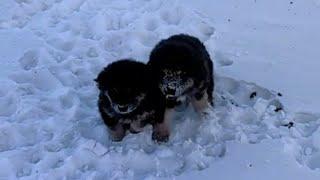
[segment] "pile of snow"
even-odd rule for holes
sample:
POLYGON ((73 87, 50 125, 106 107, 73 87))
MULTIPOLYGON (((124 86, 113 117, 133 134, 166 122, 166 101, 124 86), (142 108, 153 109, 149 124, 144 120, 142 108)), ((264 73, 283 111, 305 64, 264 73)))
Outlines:
MULTIPOLYGON (((261 161, 261 156, 266 155, 274 160, 269 165, 273 166, 278 164, 278 159, 291 163, 291 167, 298 167, 292 163, 302 164, 307 171, 296 171, 304 173, 320 167, 320 143, 318 139, 320 132, 320 115, 290 112, 283 105, 279 93, 254 84, 216 74, 215 107, 207 120, 200 120, 189 106, 184 113, 179 113, 172 125, 172 134, 168 143, 160 145, 154 143, 151 139, 151 127, 146 127, 143 133, 126 136, 122 142, 112 142, 97 110, 97 101, 98 91, 93 80, 101 69, 111 62, 121 58, 133 57, 140 61, 146 62, 150 51, 159 40, 177 33, 186 33, 199 37, 205 44, 212 56, 217 58, 218 70, 224 66, 232 65, 232 61, 214 52, 215 48, 216 33, 212 22, 207 18, 176 1, 171 2, 156 0, 105 1, 101 0, 50 0, 46 1, 30 0, 2 0, 0 8, 0 37, 2 44, 0 50, 1 71, 0 110, 0 179, 147 179, 197 176, 214 177, 215 173, 207 173, 213 168, 221 173, 218 177, 222 179, 231 175, 226 169, 232 170, 233 161, 242 162, 252 154, 244 151, 260 151, 251 160, 255 162, 261 161), (274 153, 263 153, 270 146, 276 146, 274 153), (243 156, 239 161, 238 156, 243 156), (284 155, 287 157, 277 158, 284 155)), ((312 177, 319 178, 320 172, 315 170, 312 177)), ((259 167, 254 174, 264 173, 259 167)))

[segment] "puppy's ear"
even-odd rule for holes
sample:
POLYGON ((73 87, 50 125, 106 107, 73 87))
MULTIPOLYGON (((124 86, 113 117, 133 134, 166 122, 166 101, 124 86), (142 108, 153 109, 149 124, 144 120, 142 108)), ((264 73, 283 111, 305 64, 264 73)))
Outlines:
POLYGON ((102 88, 100 82, 99 84, 100 80, 99 77, 95 78, 94 81, 96 82, 96 86, 99 87, 97 88, 101 90, 102 88))

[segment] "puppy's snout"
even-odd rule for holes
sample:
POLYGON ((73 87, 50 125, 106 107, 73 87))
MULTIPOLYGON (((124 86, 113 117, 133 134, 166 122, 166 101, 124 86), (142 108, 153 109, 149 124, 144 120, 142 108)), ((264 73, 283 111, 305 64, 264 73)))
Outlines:
POLYGON ((168 88, 167 90, 167 94, 170 96, 174 97, 176 92, 176 90, 172 88, 168 88))
POLYGON ((177 97, 169 95, 167 95, 166 98, 166 106, 170 108, 172 108, 176 106, 177 104, 177 97))
POLYGON ((126 112, 128 110, 128 106, 124 105, 118 105, 118 107, 119 111, 124 112, 126 112))
POLYGON ((167 95, 166 98, 168 101, 176 101, 177 99, 178 98, 172 95, 167 95))

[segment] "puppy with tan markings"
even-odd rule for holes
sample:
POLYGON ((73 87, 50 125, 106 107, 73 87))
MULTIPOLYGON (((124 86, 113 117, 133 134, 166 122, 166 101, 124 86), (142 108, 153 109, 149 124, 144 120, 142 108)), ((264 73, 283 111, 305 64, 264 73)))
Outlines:
POLYGON ((201 41, 195 37, 183 34, 175 35, 159 42, 152 51, 150 57, 148 64, 151 68, 153 74, 153 78, 157 83, 159 88, 165 97, 166 99, 166 104, 165 119, 162 126, 168 129, 168 125, 175 107, 185 102, 191 102, 196 111, 200 113, 200 115, 205 115, 208 108, 213 105, 213 92, 214 88, 213 71, 213 63, 205 47, 201 41))
POLYGON ((149 67, 143 63, 128 59, 126 60, 121 60, 108 65, 98 76, 95 80, 100 91, 98 106, 102 119, 109 129, 112 140, 117 141, 121 141, 128 131, 132 133, 137 133, 141 131, 145 125, 150 124, 153 126, 153 131, 152 138, 157 141, 167 141, 169 136, 169 131, 163 128, 162 126, 164 118, 165 103, 165 99, 160 91, 151 79, 151 73, 149 67))

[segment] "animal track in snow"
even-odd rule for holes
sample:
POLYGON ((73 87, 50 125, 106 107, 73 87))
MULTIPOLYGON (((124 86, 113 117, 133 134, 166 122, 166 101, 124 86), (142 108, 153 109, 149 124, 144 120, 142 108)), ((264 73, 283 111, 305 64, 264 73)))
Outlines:
POLYGON ((287 140, 286 148, 290 150, 290 153, 294 154, 298 162, 302 164, 305 164, 312 169, 316 169, 320 168, 320 161, 319 157, 320 153, 320 143, 319 139, 320 133, 320 115, 304 112, 300 112, 292 115, 288 118, 293 124, 291 128, 290 127, 292 139, 287 140))
POLYGON ((159 19, 153 18, 149 18, 151 19, 147 19, 145 23, 145 26, 146 30, 151 31, 155 31, 159 25, 161 23, 157 20, 159 19))
POLYGON ((0 81, 1 85, 3 83, 2 89, 0 91, 0 117, 2 116, 9 117, 11 116, 17 111, 18 107, 18 99, 14 94, 10 92, 13 89, 15 89, 15 86, 10 82, 8 82, 0 81))
POLYGON ((75 102, 77 98, 75 94, 76 92, 69 91, 67 92, 61 96, 60 97, 61 106, 64 108, 68 109, 73 107, 75 104, 75 102))
POLYGON ((19 60, 21 67, 25 70, 30 70, 32 68, 36 67, 38 63, 39 59, 38 61, 39 56, 37 52, 38 51, 32 50, 25 52, 24 54, 19 60))
POLYGON ((48 44, 52 45, 54 48, 65 51, 71 51, 73 48, 75 44, 75 42, 71 41, 65 41, 61 39, 57 38, 53 38, 55 39, 50 39, 48 42, 48 44))
POLYGON ((23 83, 31 84, 40 90, 47 91, 54 90, 59 87, 60 87, 60 84, 58 80, 46 69, 39 68, 41 69, 35 69, 31 71, 25 72, 21 72, 15 73, 11 75, 11 79, 20 84, 25 84, 23 83))
POLYGON ((224 66, 229 66, 233 64, 233 60, 229 59, 231 58, 226 57, 226 55, 221 52, 215 52, 215 54, 214 58, 216 61, 216 62, 218 65, 223 67, 224 66))
POLYGON ((92 47, 90 47, 87 52, 87 56, 93 58, 100 56, 99 55, 99 53, 98 53, 96 48, 92 47))
POLYGON ((161 11, 161 16, 162 20, 164 20, 167 24, 172 25, 178 25, 180 22, 183 16, 183 14, 182 9, 176 7, 174 8, 173 8, 169 10, 165 10, 161 11))
POLYGON ((145 46, 150 48, 154 48, 152 47, 159 41, 159 37, 154 33, 150 32, 146 33, 145 32, 143 33, 137 33, 136 35, 140 42, 145 46))

